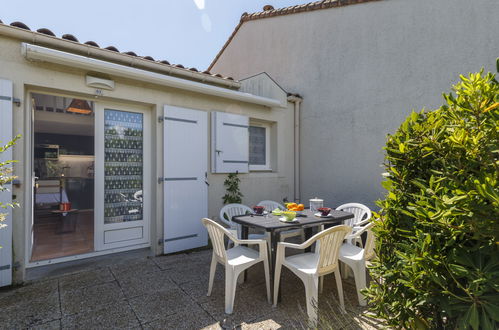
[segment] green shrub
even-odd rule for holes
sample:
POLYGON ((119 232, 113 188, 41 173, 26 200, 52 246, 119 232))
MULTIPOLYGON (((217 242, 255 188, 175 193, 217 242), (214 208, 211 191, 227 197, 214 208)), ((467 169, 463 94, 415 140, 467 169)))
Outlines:
POLYGON ((224 204, 237 203, 241 203, 243 195, 240 190, 239 183, 240 185, 240 177, 239 179, 238 174, 237 172, 235 173, 230 173, 226 179, 225 178, 224 184, 226 191, 225 195, 222 197, 224 204))
POLYGON ((390 326, 409 328, 484 329, 497 329, 499 318, 499 193, 498 189, 499 165, 499 85, 492 74, 482 72, 461 77, 461 81, 453 87, 454 94, 444 95, 446 104, 434 111, 413 112, 393 135, 388 136, 385 159, 386 179, 382 184, 388 192, 384 200, 377 202, 381 209, 374 231, 377 236, 376 249, 377 257, 370 270, 374 281, 366 291, 370 310, 390 326))
MULTIPOLYGON (((5 186, 13 181, 17 177, 12 174, 12 164, 16 161, 10 160, 5 161, 0 161, 0 192, 9 190, 5 186)), ((0 145, 0 155, 7 150, 12 147, 15 143, 20 137, 18 134, 12 141, 10 141, 5 145, 0 145)), ((7 208, 17 206, 17 203, 8 203, 4 204, 0 201, 0 211, 2 211, 7 208)), ((4 228, 6 225, 4 224, 5 218, 6 220, 7 213, 0 212, 0 229, 4 228)))

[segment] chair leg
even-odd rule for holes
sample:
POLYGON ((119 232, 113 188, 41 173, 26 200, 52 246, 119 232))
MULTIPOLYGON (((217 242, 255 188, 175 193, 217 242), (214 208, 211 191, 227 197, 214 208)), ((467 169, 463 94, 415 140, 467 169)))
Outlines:
POLYGON ((344 296, 343 292, 341 275, 338 267, 334 272, 338 293, 340 303, 340 307, 342 312, 345 313, 344 296))
POLYGON ((269 304, 271 304, 271 297, 270 284, 270 280, 269 263, 268 258, 263 260, 264 266, 265 277, 266 281, 267 299, 269 304))
POLYGON ((316 326, 317 322, 318 306, 318 276, 312 276, 306 281, 305 286, 306 295, 307 309, 307 313, 312 326, 316 326))
POLYGON ((213 255, 210 268, 209 283, 208 291, 207 296, 209 296, 211 295, 214 279, 215 274, 217 265, 217 261, 213 255))
POLYGON ((322 276, 320 276, 319 281, 319 291, 322 295, 323 291, 323 289, 324 275, 322 276))
POLYGON ((225 313, 228 314, 232 314, 234 305, 234 300, 235 296, 237 279, 237 275, 234 270, 230 266, 226 265, 225 280, 225 313))
POLYGON ((353 270, 355 281, 356 288, 359 302, 360 307, 361 306, 366 306, 366 301, 364 297, 361 292, 361 290, 365 289, 367 285, 366 280, 366 271, 365 264, 364 262, 360 262, 355 266, 357 267, 352 268, 353 270))
POLYGON ((341 267, 342 267, 340 271, 343 279, 348 279, 349 277, 350 272, 350 268, 347 264, 340 262, 341 267))
POLYGON ((280 280, 282 265, 282 261, 278 259, 276 262, 275 269, 274 285, 274 289, 273 306, 276 307, 277 303, 279 288, 280 284, 280 280))

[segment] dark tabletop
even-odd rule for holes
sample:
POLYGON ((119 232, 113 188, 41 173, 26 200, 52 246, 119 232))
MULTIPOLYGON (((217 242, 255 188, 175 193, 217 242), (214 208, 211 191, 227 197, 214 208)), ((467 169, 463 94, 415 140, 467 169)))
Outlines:
POLYGON ((261 228, 267 231, 277 230, 275 229, 284 230, 305 227, 317 226, 323 224, 339 224, 346 220, 355 217, 352 213, 345 212, 336 210, 332 210, 330 214, 332 217, 327 218, 317 217, 309 210, 302 211, 304 216, 297 216, 298 221, 286 223, 279 220, 280 216, 276 216, 271 214, 267 217, 259 215, 248 215, 234 216, 232 220, 234 222, 245 226, 252 227, 261 228))

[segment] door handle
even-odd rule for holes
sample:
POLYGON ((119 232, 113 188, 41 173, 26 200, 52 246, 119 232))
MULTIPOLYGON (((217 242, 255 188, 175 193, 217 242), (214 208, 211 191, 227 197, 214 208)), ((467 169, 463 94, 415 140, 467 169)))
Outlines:
POLYGON ((224 151, 220 150, 215 150, 215 151, 217 154, 218 155, 224 151))
POLYGON ((206 171, 205 174, 205 183, 208 187, 210 185, 208 181, 208 176, 206 171))

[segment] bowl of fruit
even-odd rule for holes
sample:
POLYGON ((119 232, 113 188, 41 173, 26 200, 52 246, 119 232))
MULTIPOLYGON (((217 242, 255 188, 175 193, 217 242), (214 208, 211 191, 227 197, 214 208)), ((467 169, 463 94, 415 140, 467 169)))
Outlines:
POLYGON ((288 211, 292 211, 295 212, 300 215, 303 213, 304 209, 304 204, 290 203, 286 203, 286 207, 288 211))
POLYGON ((318 208, 318 212, 319 211, 321 216, 324 217, 328 216, 331 211, 331 208, 325 207, 321 207, 323 208, 318 208))
POLYGON ((253 206, 253 210, 255 214, 260 215, 262 215, 264 213, 265 207, 263 206, 253 206))
POLYGON ((297 213, 294 211, 284 211, 280 214, 284 217, 284 220, 288 222, 295 221, 296 215, 297 213))

